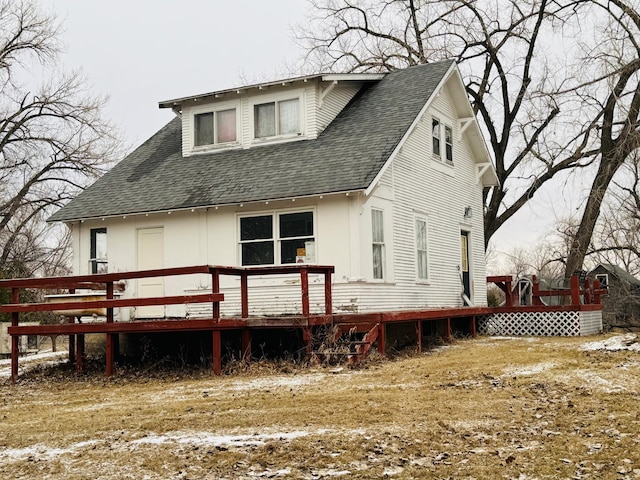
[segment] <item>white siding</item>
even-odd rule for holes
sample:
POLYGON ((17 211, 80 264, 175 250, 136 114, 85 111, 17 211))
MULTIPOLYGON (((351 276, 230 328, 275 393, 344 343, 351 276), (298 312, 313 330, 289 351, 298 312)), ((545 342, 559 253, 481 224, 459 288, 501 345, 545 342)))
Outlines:
POLYGON ((334 88, 321 100, 322 90, 330 87, 327 85, 321 85, 319 95, 317 95, 317 120, 316 131, 318 135, 327 127, 344 108, 360 89, 360 86, 341 86, 339 85, 334 88))

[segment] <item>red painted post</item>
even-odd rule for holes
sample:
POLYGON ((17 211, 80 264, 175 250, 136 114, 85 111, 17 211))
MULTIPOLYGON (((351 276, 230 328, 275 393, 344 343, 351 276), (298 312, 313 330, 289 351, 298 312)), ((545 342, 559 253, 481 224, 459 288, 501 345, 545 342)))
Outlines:
POLYGON ((471 318, 470 328, 472 339, 474 336, 475 338, 477 334, 476 321, 476 316, 474 315, 473 314, 471 318))
POLYGON ((212 335, 212 366, 214 375, 218 376, 221 375, 222 368, 221 335, 221 330, 213 330, 212 335))
MULTIPOLYGON (((220 275, 218 269, 213 269, 212 274, 212 293, 219 293, 220 289, 220 275)), ((213 318, 219 321, 220 315, 220 306, 219 302, 213 302, 213 318)))
POLYGON ((378 351, 381 356, 386 356, 386 330, 384 322, 380 322, 378 325, 378 336, 377 341, 378 351))
MULTIPOLYGON (((11 338, 11 379, 13 383, 17 382, 18 376, 18 368, 19 346, 19 342, 20 336, 12 335, 11 338)), ((19 304, 19 289, 14 286, 11 290, 11 300, 13 304, 19 304)), ((12 312, 11 317, 11 322, 12 326, 19 326, 19 312, 12 312)))
POLYGON ((309 302, 309 293, 308 272, 307 268, 302 267, 300 270, 301 279, 302 299, 302 316, 308 317, 310 313, 309 302))
POLYGON ((451 340, 451 319, 449 316, 446 320, 446 333, 445 331, 446 340, 449 341, 451 340))
MULTIPOLYGON (((68 348, 69 352, 68 357, 69 363, 71 364, 75 363, 76 359, 76 350, 75 352, 76 340, 75 335, 68 335, 68 348)), ((75 316, 69 316, 65 317, 65 321, 69 323, 75 323, 75 316)), ((68 293, 71 294, 75 293, 76 289, 73 288, 68 289, 68 293)))
MULTIPOLYGON (((114 354, 113 335, 108 333, 106 335, 106 376, 111 377, 114 373, 114 354)), ((82 355, 78 352, 78 359, 82 355)))
POLYGON ((421 353, 422 351, 422 320, 418 320, 417 323, 416 328, 417 340, 417 344, 418 352, 421 353))
POLYGON ((539 281, 538 281, 536 276, 534 274, 532 277, 532 291, 533 305, 536 306, 540 306, 544 305, 540 297, 540 290, 539 281))
POLYGON ((594 292, 598 292, 601 288, 600 281, 596 278, 593 283, 594 293, 593 304, 601 304, 601 297, 600 293, 596 293, 594 292))
MULTIPOLYGON (((85 348, 85 334, 78 334, 77 337, 76 365, 76 369, 79 373, 84 370, 85 348)), ((108 358, 108 352, 107 355, 108 358)))
POLYGON ((506 281, 505 282, 505 305, 508 306, 514 306, 514 301, 512 287, 512 282, 508 280, 506 281))
MULTIPOLYGON (((114 334, 108 333, 106 335, 106 376, 108 377, 112 376, 114 371, 115 349, 114 334)), ((81 362, 82 362, 81 358, 84 354, 84 335, 78 335, 78 367, 80 371, 82 369, 81 362), (81 338, 82 336, 82 353, 80 350, 81 338)), ((114 286, 112 281, 110 282, 106 282, 106 299, 114 299, 114 286)), ((107 308, 106 323, 114 323, 114 308, 107 308)))
POLYGON ((324 274, 325 299, 325 314, 330 315, 332 314, 332 276, 330 270, 326 270, 324 274))
POLYGON ((580 305, 580 291, 579 278, 577 275, 573 275, 570 280, 571 284, 571 304, 575 306, 580 305))
POLYGON ((252 350, 252 346, 251 329, 243 329, 241 339, 242 346, 241 347, 241 353, 242 359, 246 361, 250 361, 251 357, 252 350))
POLYGON ((585 280, 584 287, 584 304, 589 304, 593 303, 592 295, 593 293, 592 283, 591 279, 587 277, 585 280))
POLYGON ((241 272, 241 310, 242 308, 241 317, 246 319, 249 315, 248 300, 248 276, 246 272, 241 272))

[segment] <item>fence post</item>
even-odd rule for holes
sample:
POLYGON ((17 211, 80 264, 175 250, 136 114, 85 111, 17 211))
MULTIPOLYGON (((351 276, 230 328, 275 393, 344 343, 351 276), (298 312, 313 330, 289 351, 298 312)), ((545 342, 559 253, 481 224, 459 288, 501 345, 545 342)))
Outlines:
POLYGON ((331 269, 327 268, 324 274, 325 299, 325 315, 332 315, 332 280, 331 269))
POLYGON ((242 271, 241 274, 241 318, 248 318, 249 314, 248 301, 248 275, 246 271, 242 271))
POLYGON ((576 275, 572 275, 570 280, 571 284, 571 304, 575 306, 580 305, 580 290, 579 277, 576 275))
POLYGON ((309 300, 309 292, 308 273, 308 269, 303 266, 300 270, 301 279, 302 295, 302 312, 303 316, 308 317, 310 313, 309 300))
MULTIPOLYGON (((218 269, 214 268, 211 272, 212 276, 212 293, 219 293, 220 289, 220 274, 218 269)), ((219 322, 220 316, 220 306, 219 302, 213 302, 212 313, 213 318, 219 322)))
MULTIPOLYGON (((109 377, 113 375, 114 371, 115 347, 114 334, 110 333, 106 333, 106 376, 109 377)), ((81 358, 84 354, 84 335, 78 335, 78 369, 82 370, 82 362, 81 358), (81 344, 82 346, 82 352, 81 349, 81 344)), ((114 299, 114 286, 113 281, 106 282, 106 299, 114 299)), ((114 310, 111 306, 106 309, 106 323, 114 323, 114 310)))
MULTIPOLYGON (((11 380, 13 383, 17 382, 18 376, 18 368, 19 344, 20 336, 12 335, 11 338, 11 380)), ((19 290, 16 286, 11 289, 11 301, 14 305, 19 303, 19 290)), ((12 312, 11 317, 12 326, 18 326, 19 322, 19 312, 12 312)))

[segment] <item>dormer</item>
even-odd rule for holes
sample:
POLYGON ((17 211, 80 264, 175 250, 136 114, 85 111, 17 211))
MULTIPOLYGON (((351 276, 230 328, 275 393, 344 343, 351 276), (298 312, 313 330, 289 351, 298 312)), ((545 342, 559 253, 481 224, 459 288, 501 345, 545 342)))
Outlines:
POLYGON ((379 81, 385 74, 326 74, 301 77, 241 87, 160 102, 160 108, 171 108, 182 118, 182 154, 188 156, 232 149, 251 148, 269 144, 316 139, 365 84, 379 81))

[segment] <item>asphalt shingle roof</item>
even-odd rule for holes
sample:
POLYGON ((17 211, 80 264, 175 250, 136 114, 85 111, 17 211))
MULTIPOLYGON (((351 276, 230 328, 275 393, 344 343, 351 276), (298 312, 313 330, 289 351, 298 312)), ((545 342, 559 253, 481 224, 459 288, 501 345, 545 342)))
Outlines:
POLYGON ((181 122, 179 118, 174 119, 97 181, 51 217, 48 221, 63 221, 198 207, 241 203, 366 189, 374 179, 453 63, 445 61, 405 69, 390 73, 381 80, 363 88, 327 128, 315 139, 183 157, 181 153, 181 122))

